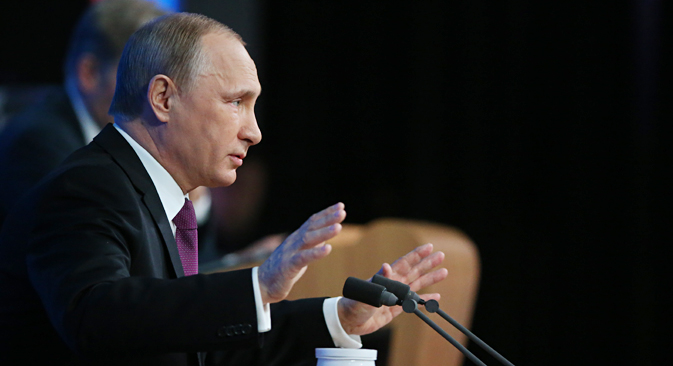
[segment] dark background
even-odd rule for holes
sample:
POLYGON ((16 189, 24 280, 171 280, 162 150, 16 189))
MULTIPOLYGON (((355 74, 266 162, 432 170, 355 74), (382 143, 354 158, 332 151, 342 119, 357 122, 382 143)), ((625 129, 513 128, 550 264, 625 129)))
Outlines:
MULTIPOLYGON (((192 0, 183 4, 187 10, 200 10, 228 23, 246 39, 259 66, 263 91, 258 110, 265 141, 249 153, 264 159, 270 168, 270 189, 259 234, 295 229, 308 215, 338 200, 347 203, 348 222, 363 223, 385 215, 431 220, 459 227, 472 237, 481 253, 482 277, 473 327, 474 332, 517 365, 559 365, 576 364, 655 365, 670 364, 672 287, 669 223, 672 216, 669 172, 673 166, 671 116, 671 4, 663 1, 595 2, 482 1, 424 2, 251 2, 255 6, 192 0), (235 25, 243 19, 251 19, 252 25, 235 25)), ((3 3, 0 84, 16 86, 60 82, 60 62, 69 31, 86 1, 41 2, 20 5, 3 3)), ((496 364, 476 348, 469 347, 490 364, 496 364)))

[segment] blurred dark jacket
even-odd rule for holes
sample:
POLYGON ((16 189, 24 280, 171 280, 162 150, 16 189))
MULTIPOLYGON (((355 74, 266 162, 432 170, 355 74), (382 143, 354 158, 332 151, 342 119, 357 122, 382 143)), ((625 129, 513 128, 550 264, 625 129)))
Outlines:
POLYGON ((85 145, 84 136, 74 110, 64 89, 62 88, 49 94, 43 99, 32 105, 10 119, 0 134, 0 228, 10 209, 21 197, 25 193, 44 177, 74 151, 85 145))

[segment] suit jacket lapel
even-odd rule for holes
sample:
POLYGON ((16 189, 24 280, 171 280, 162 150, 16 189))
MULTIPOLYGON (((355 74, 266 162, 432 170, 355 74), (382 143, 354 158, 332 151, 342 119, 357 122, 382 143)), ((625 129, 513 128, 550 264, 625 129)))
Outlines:
POLYGON ((168 219, 156 189, 149 175, 133 149, 124 138, 114 127, 112 124, 109 124, 94 138, 94 142, 98 144, 110 154, 115 162, 124 170, 133 184, 143 195, 143 202, 148 209, 163 238, 164 244, 169 254, 173 268, 177 277, 183 277, 184 273, 176 242, 171 229, 168 219))

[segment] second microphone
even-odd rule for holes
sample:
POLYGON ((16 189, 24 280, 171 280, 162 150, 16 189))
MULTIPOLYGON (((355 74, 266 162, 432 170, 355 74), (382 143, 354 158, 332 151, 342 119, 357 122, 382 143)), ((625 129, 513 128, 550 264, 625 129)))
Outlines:
POLYGON ((353 277, 348 277, 343 288, 343 296, 350 299, 362 302, 375 307, 381 307, 382 305, 393 306, 398 303, 398 297, 392 293, 387 291, 385 286, 373 283, 353 277))

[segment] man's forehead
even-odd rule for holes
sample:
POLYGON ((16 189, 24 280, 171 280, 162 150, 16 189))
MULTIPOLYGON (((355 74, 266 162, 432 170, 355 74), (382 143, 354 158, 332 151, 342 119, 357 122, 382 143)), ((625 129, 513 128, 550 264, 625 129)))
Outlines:
POLYGON ((221 32, 219 33, 210 33, 202 37, 202 43, 205 60, 209 64, 202 76, 208 77, 219 76, 229 81, 240 82, 245 80, 259 84, 256 66, 239 39, 231 35, 221 32))
POLYGON ((248 67, 256 69, 254 62, 249 55, 242 42, 232 35, 222 32, 216 32, 212 33, 209 33, 203 36, 201 41, 202 43, 203 51, 210 56, 212 61, 217 62, 223 62, 244 67, 248 67))

